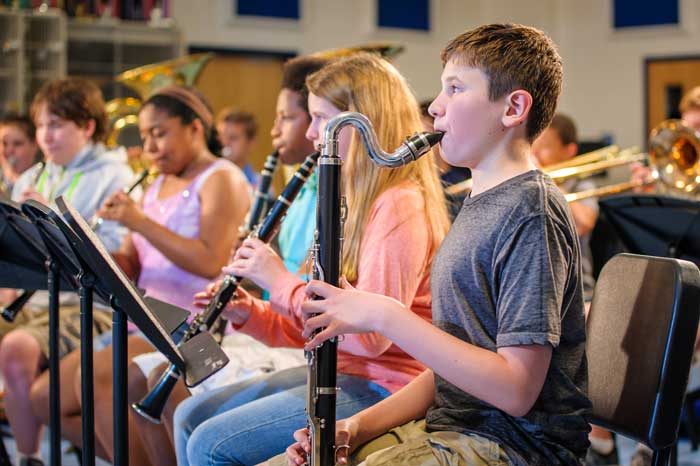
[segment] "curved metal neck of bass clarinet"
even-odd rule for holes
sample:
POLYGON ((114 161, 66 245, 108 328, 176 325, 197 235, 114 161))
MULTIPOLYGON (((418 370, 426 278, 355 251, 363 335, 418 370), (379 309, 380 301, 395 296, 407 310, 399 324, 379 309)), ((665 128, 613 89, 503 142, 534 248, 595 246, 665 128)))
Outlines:
POLYGON ((325 143, 322 150, 322 157, 338 157, 338 135, 343 127, 351 125, 358 130, 367 148, 370 158, 378 165, 386 167, 399 167, 416 160, 426 152, 439 138, 438 133, 419 133, 406 140, 401 146, 391 153, 385 152, 378 144, 375 131, 372 124, 366 116, 356 112, 342 112, 329 120, 326 126, 324 134, 325 138, 325 143))

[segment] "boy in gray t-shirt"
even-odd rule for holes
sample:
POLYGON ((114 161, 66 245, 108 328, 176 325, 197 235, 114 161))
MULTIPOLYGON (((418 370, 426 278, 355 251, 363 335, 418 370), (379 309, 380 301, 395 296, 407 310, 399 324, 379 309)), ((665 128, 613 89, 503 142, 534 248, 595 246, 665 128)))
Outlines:
MULTIPOLYGON (((579 465, 588 446, 586 415, 591 406, 586 394, 585 332, 580 257, 573 220, 562 194, 547 176, 536 170, 530 158, 530 144, 551 121, 562 84, 561 60, 551 40, 534 28, 513 24, 492 24, 470 30, 452 40, 443 51, 442 90, 430 107, 436 130, 444 132, 440 155, 451 165, 471 168, 474 187, 436 257, 432 268, 433 326, 404 311, 401 304, 389 298, 353 290, 347 285, 341 290, 314 280, 306 290, 326 299, 305 304, 305 315, 322 314, 307 319, 304 336, 323 329, 306 344, 309 349, 338 334, 377 331, 429 368, 401 390, 376 405, 338 423, 336 441, 342 461, 349 450, 357 459, 378 443, 382 449, 365 457, 365 465, 579 465), (376 438, 368 447, 356 448, 376 438)), ((309 447, 308 434, 303 428, 294 434, 297 443, 286 449, 290 464, 301 464, 309 447)))
POLYGON ((452 430, 465 433, 477 433, 502 445, 514 464, 573 464, 587 449, 587 426, 583 415, 590 406, 585 394, 586 372, 584 319, 578 241, 566 203, 556 185, 540 171, 533 170, 512 178, 485 192, 466 199, 462 208, 436 257, 432 270, 433 322, 437 327, 461 340, 496 353, 498 348, 527 345, 548 345, 554 348, 541 393, 529 411, 521 416, 513 416, 461 390, 435 373, 436 397, 426 416, 428 430, 452 430))

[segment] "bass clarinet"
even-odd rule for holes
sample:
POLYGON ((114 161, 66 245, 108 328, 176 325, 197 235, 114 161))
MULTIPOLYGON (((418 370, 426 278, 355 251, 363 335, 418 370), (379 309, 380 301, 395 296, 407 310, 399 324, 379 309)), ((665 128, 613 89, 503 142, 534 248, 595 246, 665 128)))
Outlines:
MULTIPOLYGON (((338 135, 343 126, 352 125, 358 130, 373 162, 383 167, 399 167, 414 161, 429 151, 442 137, 442 133, 420 133, 408 138, 394 153, 386 153, 379 147, 372 124, 364 115, 354 112, 343 112, 330 119, 326 125, 319 163, 319 184, 317 214, 317 229, 312 254, 313 265, 312 270, 314 278, 339 287, 343 234, 343 224, 346 207, 340 193, 341 161, 338 152, 338 135)), ((335 428, 336 419, 337 337, 326 341, 316 348, 306 352, 307 366, 307 419, 310 443, 310 449, 306 464, 310 466, 332 466, 336 464, 335 428)))
POLYGON ((254 229, 259 223, 268 206, 269 198, 269 193, 274 173, 278 164, 279 156, 279 151, 275 150, 273 153, 267 156, 255 194, 254 201, 246 224, 241 228, 239 238, 246 238, 254 229))
MULTIPOLYGON (((317 151, 308 156, 276 200, 263 222, 250 233, 248 237, 256 237, 265 242, 269 242, 274 236, 289 207, 296 197, 307 179, 311 174, 320 155, 317 151)), ((195 316, 179 342, 184 342, 202 332, 207 331, 214 325, 226 305, 234 295, 242 278, 228 275, 224 279, 221 286, 204 311, 195 316)), ((145 418, 154 423, 159 423, 165 405, 180 376, 179 371, 175 365, 171 364, 161 377, 154 388, 138 403, 132 404, 132 408, 145 418)))

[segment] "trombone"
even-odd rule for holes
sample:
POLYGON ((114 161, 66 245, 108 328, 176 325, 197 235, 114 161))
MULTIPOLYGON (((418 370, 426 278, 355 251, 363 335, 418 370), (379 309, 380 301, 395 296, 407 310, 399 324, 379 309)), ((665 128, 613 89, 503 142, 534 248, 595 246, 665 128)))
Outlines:
POLYGON ((569 166, 548 167, 547 173, 557 182, 562 182, 573 177, 585 177, 613 167, 625 165, 635 162, 648 162, 652 173, 644 180, 633 180, 579 192, 568 193, 564 196, 568 202, 575 202, 586 198, 607 196, 617 194, 650 184, 656 184, 661 190, 685 197, 697 195, 700 184, 700 134, 679 120, 671 119, 662 122, 651 131, 649 139, 649 153, 642 153, 635 148, 617 152, 599 160, 586 160, 587 163, 581 163, 578 157, 565 163, 571 163, 569 166))
MULTIPOLYGON (((635 162, 647 162, 651 168, 650 176, 643 180, 634 180, 603 186, 593 189, 565 194, 566 202, 574 202, 593 197, 601 197, 617 194, 650 184, 657 184, 661 189, 685 197, 697 195, 700 187, 700 134, 684 124, 681 120, 671 119, 661 123, 651 131, 649 141, 649 153, 642 153, 637 147, 621 150, 616 146, 608 146, 557 164, 551 165, 543 169, 557 184, 573 178, 585 178, 614 167, 628 165, 635 162)), ((459 194, 471 189, 471 180, 466 180, 446 188, 446 194, 451 195, 459 194)))

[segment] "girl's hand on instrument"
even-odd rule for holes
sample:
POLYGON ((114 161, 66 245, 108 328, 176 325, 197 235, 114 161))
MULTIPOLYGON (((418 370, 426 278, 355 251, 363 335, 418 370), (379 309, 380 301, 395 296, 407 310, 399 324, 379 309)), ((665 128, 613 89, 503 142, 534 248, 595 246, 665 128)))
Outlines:
POLYGON ((302 312, 305 325, 302 334, 305 338, 310 338, 317 329, 324 328, 305 344, 305 349, 310 350, 318 346, 324 341, 342 334, 353 333, 362 333, 376 331, 381 333, 384 322, 389 322, 394 313, 404 311, 404 305, 398 301, 382 295, 360 291, 351 286, 343 276, 341 282, 341 289, 317 280, 313 280, 306 286, 306 295, 322 297, 322 300, 309 300, 302 305, 302 312))
POLYGON ((234 296, 224 309, 222 313, 223 318, 224 318, 233 324, 239 326, 245 324, 249 317, 254 305, 254 297, 243 288, 239 286, 234 296))
MULTIPOLYGON (((336 464, 348 464, 348 460, 351 452, 355 449, 358 443, 353 441, 357 436, 359 426, 358 422, 350 418, 341 420, 336 423, 336 464)), ((307 456, 310 451, 310 446, 309 431, 307 427, 296 431, 294 435, 296 442, 286 449, 286 453, 289 466, 298 466, 307 462, 307 456)))
MULTIPOLYGON (((243 325, 248 319, 253 306, 253 298, 246 290, 239 286, 234 296, 225 307, 222 312, 222 317, 235 325, 243 325)), ((224 280, 219 280, 209 284, 205 290, 194 295, 194 305, 199 308, 206 308, 218 292, 224 280)))
POLYGON ((209 303, 217 293, 223 282, 223 280, 217 280, 217 281, 209 283, 206 288, 206 289, 195 294, 193 303, 195 307, 200 308, 206 308, 209 303))
POLYGON ((112 220, 118 222, 133 231, 139 232, 147 219, 147 217, 137 203, 126 194, 122 192, 116 192, 109 198, 105 202, 96 214, 104 220, 112 220))
POLYGON ((236 251, 232 263, 222 269, 224 273, 247 278, 263 289, 270 290, 275 282, 282 276, 286 274, 292 275, 286 268, 280 257, 270 246, 256 238, 249 238, 244 240, 240 248, 236 251))
MULTIPOLYGON (((235 325, 244 325, 250 316, 250 312, 253 308, 253 296, 240 286, 236 289, 236 293, 221 313, 222 317, 235 325)), ((209 284, 206 289, 194 295, 194 305, 201 309, 206 308, 214 297, 221 287, 223 280, 218 280, 209 284)))

